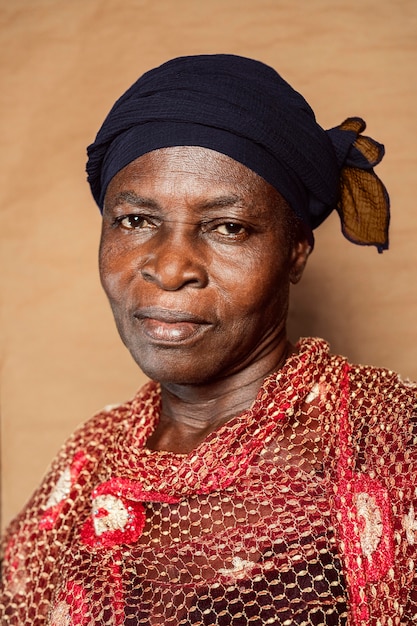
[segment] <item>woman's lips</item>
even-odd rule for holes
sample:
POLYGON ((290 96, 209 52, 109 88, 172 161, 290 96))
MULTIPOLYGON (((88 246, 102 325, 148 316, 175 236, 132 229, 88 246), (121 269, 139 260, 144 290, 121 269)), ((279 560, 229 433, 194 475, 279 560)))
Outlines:
POLYGON ((144 332, 148 337, 156 341, 168 343, 176 343, 185 341, 193 337, 209 327, 209 322, 189 312, 173 310, 162 309, 158 307, 148 307, 135 312, 134 317, 139 321, 144 332))
POLYGON ((155 319, 150 318, 142 319, 142 325, 146 334, 152 339, 170 342, 177 342, 186 340, 195 335, 200 330, 201 325, 188 322, 180 322, 170 323, 155 319))

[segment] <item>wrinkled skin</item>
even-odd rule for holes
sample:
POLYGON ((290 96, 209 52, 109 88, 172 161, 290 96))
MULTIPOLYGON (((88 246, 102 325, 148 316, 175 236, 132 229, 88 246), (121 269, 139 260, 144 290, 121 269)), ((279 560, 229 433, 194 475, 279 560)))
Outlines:
POLYGON ((252 402, 263 378, 281 365, 288 351, 285 329, 290 283, 299 281, 310 249, 306 237, 294 235, 285 201, 268 183, 243 165, 224 155, 200 147, 176 147, 162 149, 143 155, 120 171, 111 181, 106 193, 100 251, 100 269, 102 284, 109 299, 121 338, 142 370, 150 377, 161 382, 165 395, 165 413, 176 413, 168 398, 180 404, 203 404, 204 421, 220 423, 252 402))

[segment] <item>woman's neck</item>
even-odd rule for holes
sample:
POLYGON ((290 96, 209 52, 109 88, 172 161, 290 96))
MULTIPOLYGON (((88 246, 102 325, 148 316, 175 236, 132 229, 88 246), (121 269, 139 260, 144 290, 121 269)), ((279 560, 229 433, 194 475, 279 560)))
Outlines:
POLYGON ((227 378, 204 385, 162 385, 162 408, 160 420, 157 427, 147 443, 147 447, 156 450, 165 450, 178 453, 188 453, 196 447, 212 432, 237 415, 248 409, 254 401, 264 380, 267 376, 281 368, 288 357, 295 349, 286 339, 278 350, 244 369, 227 378))

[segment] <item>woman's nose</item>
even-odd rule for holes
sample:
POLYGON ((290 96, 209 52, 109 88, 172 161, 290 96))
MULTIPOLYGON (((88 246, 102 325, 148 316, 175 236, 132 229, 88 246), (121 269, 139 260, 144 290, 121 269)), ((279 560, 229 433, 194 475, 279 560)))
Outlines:
POLYGON ((198 288, 206 286, 208 279, 207 267, 196 238, 186 234, 178 235, 161 232, 149 242, 149 250, 141 264, 140 271, 144 280, 155 284, 163 290, 175 291, 187 286, 198 288))

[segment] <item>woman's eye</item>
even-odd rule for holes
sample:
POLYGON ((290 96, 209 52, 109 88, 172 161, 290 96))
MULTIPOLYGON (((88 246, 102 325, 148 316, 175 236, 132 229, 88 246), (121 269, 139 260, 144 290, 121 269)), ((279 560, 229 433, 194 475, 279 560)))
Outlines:
POLYGON ((118 223, 123 227, 130 230, 148 228, 153 226, 151 222, 144 216, 132 214, 133 215, 128 215, 118 219, 118 223))
POLYGON ((215 231, 223 235, 241 235, 246 231, 245 227, 238 223, 229 222, 216 226, 215 231))

